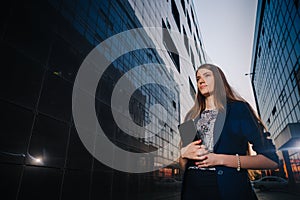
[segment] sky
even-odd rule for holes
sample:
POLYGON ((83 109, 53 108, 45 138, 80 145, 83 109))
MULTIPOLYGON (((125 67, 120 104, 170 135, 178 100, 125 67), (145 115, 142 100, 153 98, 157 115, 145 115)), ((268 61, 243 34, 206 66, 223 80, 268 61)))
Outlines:
POLYGON ((194 0, 195 10, 198 20, 205 50, 209 57, 211 63, 215 64, 221 68, 227 78, 230 85, 246 100, 250 103, 253 108, 256 108, 253 92, 251 85, 250 76, 245 76, 246 73, 250 73, 252 54, 252 50, 255 26, 257 2, 257 0, 194 0))

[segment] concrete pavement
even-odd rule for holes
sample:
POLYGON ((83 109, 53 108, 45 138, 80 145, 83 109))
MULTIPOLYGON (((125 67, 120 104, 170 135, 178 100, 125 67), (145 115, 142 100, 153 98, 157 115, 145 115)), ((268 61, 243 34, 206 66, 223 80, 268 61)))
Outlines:
POLYGON ((299 200, 300 198, 300 196, 297 194, 290 193, 286 191, 262 191, 256 190, 256 193, 259 200, 299 200))
MULTIPOLYGON (((297 186, 293 187, 289 187, 286 189, 278 190, 260 191, 259 189, 255 189, 256 194, 259 200, 299 200, 300 198, 300 188, 298 184, 297 186)), ((134 199, 141 200, 139 199, 146 200, 180 200, 180 189, 177 188, 173 190, 166 190, 163 192, 155 192, 144 194, 140 194, 140 195, 133 198, 134 199)))

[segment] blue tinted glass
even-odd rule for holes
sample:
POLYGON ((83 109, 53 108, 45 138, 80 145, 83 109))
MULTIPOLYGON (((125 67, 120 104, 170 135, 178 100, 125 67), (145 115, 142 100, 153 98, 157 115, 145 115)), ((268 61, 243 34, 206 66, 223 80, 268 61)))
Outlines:
POLYGON ((84 33, 84 27, 76 20, 73 21, 73 25, 77 30, 77 31, 83 35, 84 33))
POLYGON ((80 10, 82 10, 82 12, 87 12, 89 5, 89 1, 83 0, 78 0, 78 7, 76 7, 80 10))
POLYGON ((85 34, 86 39, 87 38, 90 43, 90 44, 94 45, 94 40, 93 36, 90 32, 86 31, 85 34))
POLYGON ((287 6, 285 1, 283 0, 281 6, 281 10, 283 14, 286 14, 287 10, 287 6))
POLYGON ((93 7, 90 7, 89 11, 89 15, 91 19, 95 22, 97 21, 97 17, 98 13, 97 12, 97 8, 93 7))

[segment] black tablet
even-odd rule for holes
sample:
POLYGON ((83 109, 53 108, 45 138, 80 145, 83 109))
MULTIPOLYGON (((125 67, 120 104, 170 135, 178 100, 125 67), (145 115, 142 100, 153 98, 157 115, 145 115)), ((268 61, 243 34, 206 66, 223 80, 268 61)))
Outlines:
POLYGON ((178 127, 182 142, 182 146, 184 147, 193 141, 197 133, 197 129, 195 123, 193 119, 191 119, 179 125, 178 126, 178 127))

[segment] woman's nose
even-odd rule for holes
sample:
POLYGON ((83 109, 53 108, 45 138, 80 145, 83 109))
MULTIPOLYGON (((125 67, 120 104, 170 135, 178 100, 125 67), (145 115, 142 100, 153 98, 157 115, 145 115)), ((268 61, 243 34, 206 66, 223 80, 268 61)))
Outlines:
POLYGON ((200 78, 199 81, 199 83, 204 83, 206 81, 202 78, 200 78))

